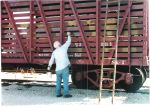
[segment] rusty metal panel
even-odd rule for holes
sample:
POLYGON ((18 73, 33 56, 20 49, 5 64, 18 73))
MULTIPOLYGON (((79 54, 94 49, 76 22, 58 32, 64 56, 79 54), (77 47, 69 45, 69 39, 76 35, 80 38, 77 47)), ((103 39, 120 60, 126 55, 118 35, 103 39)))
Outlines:
MULTIPOLYGON (((1 9, 2 14, 1 19, 2 26, 1 27, 2 32, 1 36, 2 44, 1 51, 2 49, 2 63, 24 63, 43 64, 47 64, 53 50, 52 43, 57 40, 58 40, 64 43, 66 39, 66 32, 68 31, 72 32, 72 43, 68 51, 70 59, 73 64, 92 64, 99 65, 101 62, 101 48, 104 44, 106 47, 105 51, 107 52, 105 56, 109 58, 114 56, 110 47, 114 46, 115 39, 116 18, 115 20, 116 14, 113 12, 108 15, 109 20, 105 20, 106 0, 88 0, 72 1, 74 0, 67 1, 63 0, 49 1, 38 1, 34 0, 30 1, 23 1, 19 0, 17 1, 2 1, 2 5, 1 9), (102 42, 104 33, 104 23, 107 22, 107 35, 105 44, 102 42)), ((120 15, 119 43, 118 54, 119 65, 147 65, 146 58, 148 55, 148 32, 147 27, 148 23, 147 18, 147 5, 146 7, 147 0, 130 0, 121 0, 120 15)), ((110 10, 116 10, 118 6, 114 3, 109 2, 110 10)), ((106 65, 111 65, 112 63, 107 60, 103 63, 106 65)))

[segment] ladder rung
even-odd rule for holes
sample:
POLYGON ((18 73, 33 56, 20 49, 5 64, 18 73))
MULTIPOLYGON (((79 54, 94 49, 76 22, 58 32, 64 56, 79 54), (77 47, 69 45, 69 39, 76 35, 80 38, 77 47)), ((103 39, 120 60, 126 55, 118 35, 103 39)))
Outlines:
POLYGON ((119 10, 108 10, 108 12, 119 12, 119 10))
POLYGON ((109 1, 106 3, 110 4, 114 3, 118 3, 118 1, 116 1, 112 0, 114 1, 109 1))
POLYGON ((114 50, 113 49, 115 50, 117 48, 110 47, 112 48, 106 47, 105 48, 114 50))
POLYGON ((111 89, 102 89, 100 90, 107 91, 114 91, 111 89))
POLYGON ((110 49, 117 49, 115 48, 107 48, 110 49))
MULTIPOLYGON (((114 32, 118 31, 117 30, 117 28, 113 29, 114 32)), ((105 27, 105 31, 110 31, 110 29, 106 29, 105 27)))
POLYGON ((114 70, 114 68, 103 68, 103 70, 114 70))
POLYGON ((106 59, 110 59, 115 60, 115 58, 103 58, 106 59))
POLYGON ((102 78, 102 80, 106 80, 113 81, 113 79, 111 78, 102 78))

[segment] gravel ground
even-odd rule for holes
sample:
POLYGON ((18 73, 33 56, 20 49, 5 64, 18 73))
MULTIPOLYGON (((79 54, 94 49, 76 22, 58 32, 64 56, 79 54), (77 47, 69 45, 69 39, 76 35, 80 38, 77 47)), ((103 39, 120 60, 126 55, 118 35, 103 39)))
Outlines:
MULTIPOLYGON (((11 84, 5 83, 6 84, 2 84, 2 100, 1 102, 2 106, 6 106, 25 105, 100 105, 98 104, 107 105, 111 105, 111 92, 107 91, 104 91, 102 94, 102 99, 100 104, 98 100, 99 95, 99 91, 97 90, 88 90, 78 89, 74 87, 71 87, 70 89, 70 93, 74 96, 71 98, 62 98, 64 97, 56 98, 55 95, 55 85, 51 83, 52 84, 46 83, 48 84, 38 84, 34 83, 30 84, 24 83, 20 84, 16 83, 11 84)), ((150 88, 150 79, 147 79, 142 88, 135 93, 127 93, 122 90, 116 90, 114 104, 118 104, 116 105, 123 104, 150 104, 150 98, 149 94, 150 88)))

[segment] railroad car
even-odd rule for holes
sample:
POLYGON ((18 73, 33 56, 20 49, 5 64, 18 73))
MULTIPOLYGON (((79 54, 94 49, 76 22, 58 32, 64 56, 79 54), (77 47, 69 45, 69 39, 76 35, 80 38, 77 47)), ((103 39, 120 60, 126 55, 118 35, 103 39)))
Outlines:
MULTIPOLYGON (((24 68, 34 68, 36 71, 44 69, 46 70, 48 62, 51 56, 52 51, 54 50, 53 45, 53 41, 59 40, 63 44, 66 40, 67 37, 66 32, 71 32, 72 42, 68 52, 69 58, 72 64, 71 69, 72 83, 78 88, 88 88, 95 89, 99 87, 101 68, 101 63, 106 68, 111 68, 114 64, 114 62, 117 62, 116 85, 117 88, 122 88, 129 92, 134 92, 138 90, 143 84, 146 80, 149 69, 148 68, 149 57, 148 46, 149 42, 148 31, 148 10, 147 5, 148 0, 120 0, 120 4, 119 6, 117 0, 40 0, 32 0, 30 1, 26 0, 8 1, 1 1, 1 46, 2 70, 10 70, 24 68), (114 53, 116 49, 112 48, 117 45, 117 61, 114 61, 115 54, 114 53), (115 44, 117 36, 116 33, 116 28, 118 33, 118 42, 119 43, 115 44), (102 52, 105 52, 105 58, 102 62, 102 52), (116 25, 119 24, 119 27, 116 25), (102 40, 105 38, 105 41, 102 40)), ((112 82, 105 80, 103 88, 111 88, 112 82)), ((104 76, 112 76, 112 71, 108 69, 108 70, 104 72, 104 76)), ((55 68, 55 65, 52 67, 55 68)))

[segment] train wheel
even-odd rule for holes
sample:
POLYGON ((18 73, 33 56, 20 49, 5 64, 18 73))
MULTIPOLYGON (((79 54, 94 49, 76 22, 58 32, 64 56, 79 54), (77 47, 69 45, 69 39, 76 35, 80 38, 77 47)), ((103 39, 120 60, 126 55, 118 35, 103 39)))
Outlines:
POLYGON ((71 68, 71 75, 72 81, 75 86, 80 89, 96 89, 99 85, 98 81, 99 77, 98 74, 99 76, 99 71, 96 70, 100 68, 99 67, 94 65, 90 66, 84 65, 73 65, 71 68))
POLYGON ((137 68, 133 68, 132 67, 131 72, 133 75, 133 83, 128 85, 129 84, 124 84, 123 88, 128 92, 135 92, 141 88, 143 84, 143 83, 145 80, 144 74, 141 69, 137 68))
POLYGON ((143 83, 145 82, 149 72, 148 73, 148 68, 147 67, 143 67, 142 70, 143 74, 144 72, 144 77, 145 79, 143 83))

